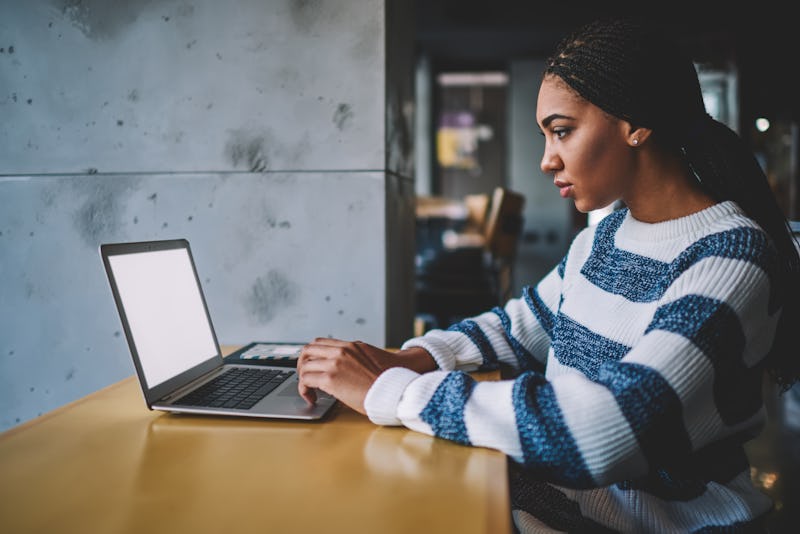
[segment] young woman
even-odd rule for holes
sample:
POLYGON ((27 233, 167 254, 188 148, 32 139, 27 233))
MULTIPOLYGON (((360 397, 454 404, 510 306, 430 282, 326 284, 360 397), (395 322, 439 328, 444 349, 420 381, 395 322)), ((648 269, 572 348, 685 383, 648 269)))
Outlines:
POLYGON ((315 387, 324 390, 382 425, 400 425, 467 445, 497 448, 512 458, 510 478, 514 520, 520 532, 547 530, 644 532, 753 531, 771 508, 771 501, 752 485, 743 444, 758 434, 766 418, 762 397, 762 377, 765 370, 785 389, 798 378, 797 334, 800 264, 789 230, 759 165, 736 134, 706 114, 694 64, 656 30, 627 20, 603 20, 588 24, 563 40, 548 62, 538 96, 537 121, 546 141, 541 167, 582 213, 621 200, 625 207, 577 235, 564 259, 538 285, 526 287, 519 298, 478 316, 407 341, 397 354, 362 343, 320 338, 306 346, 299 361, 300 392, 313 403, 315 387), (516 379, 476 383, 465 371, 502 363, 517 371, 516 379))

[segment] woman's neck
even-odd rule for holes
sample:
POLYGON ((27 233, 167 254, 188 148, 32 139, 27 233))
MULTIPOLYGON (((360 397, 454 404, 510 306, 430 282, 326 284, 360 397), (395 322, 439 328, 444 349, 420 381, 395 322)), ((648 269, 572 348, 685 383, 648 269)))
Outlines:
POLYGON ((690 215, 716 204, 716 200, 704 191, 693 175, 680 158, 674 157, 651 157, 643 160, 639 166, 636 185, 624 201, 632 216, 639 221, 650 223, 662 222, 690 215))

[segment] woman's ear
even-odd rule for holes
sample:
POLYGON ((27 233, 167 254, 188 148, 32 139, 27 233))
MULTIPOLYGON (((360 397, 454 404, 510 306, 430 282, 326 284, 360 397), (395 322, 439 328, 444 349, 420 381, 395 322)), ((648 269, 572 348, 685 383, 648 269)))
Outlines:
POLYGON ((628 132, 627 139, 629 145, 634 147, 643 145, 652 133, 652 129, 641 127, 636 127, 631 125, 628 132))

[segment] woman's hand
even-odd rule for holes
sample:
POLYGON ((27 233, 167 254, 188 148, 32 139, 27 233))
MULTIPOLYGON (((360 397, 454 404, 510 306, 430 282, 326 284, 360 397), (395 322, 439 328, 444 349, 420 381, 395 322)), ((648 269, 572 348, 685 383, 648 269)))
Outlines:
POLYGON ((390 367, 401 366, 410 368, 418 372, 425 372, 436 368, 435 362, 425 350, 416 348, 398 352, 387 351, 360 341, 345 341, 329 338, 317 338, 302 349, 297 365, 299 379, 298 390, 301 396, 311 404, 316 402, 316 389, 321 389, 360 413, 365 414, 364 400, 369 389, 380 374, 390 367))

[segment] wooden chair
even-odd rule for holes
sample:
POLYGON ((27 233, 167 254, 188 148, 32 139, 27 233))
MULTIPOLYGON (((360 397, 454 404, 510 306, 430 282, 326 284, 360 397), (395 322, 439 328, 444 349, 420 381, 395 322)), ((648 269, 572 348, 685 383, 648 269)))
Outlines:
POLYGON ((513 266, 522 225, 522 211, 524 204, 524 196, 505 188, 497 187, 485 205, 485 220, 480 229, 483 238, 478 245, 460 246, 442 249, 434 258, 417 266, 416 279, 416 316, 433 317, 432 327, 444 328, 464 318, 481 313, 504 303, 510 297, 513 266))
POLYGON ((473 194, 464 196, 464 203, 467 214, 467 228, 485 235, 487 221, 489 216, 489 209, 491 201, 490 195, 483 193, 473 194))
POLYGON ((494 190, 487 219, 485 234, 486 246, 491 264, 490 268, 496 281, 496 289, 499 303, 504 304, 510 297, 514 261, 515 261, 520 237, 523 225, 523 212, 525 200, 523 195, 505 188, 499 187, 494 190))

